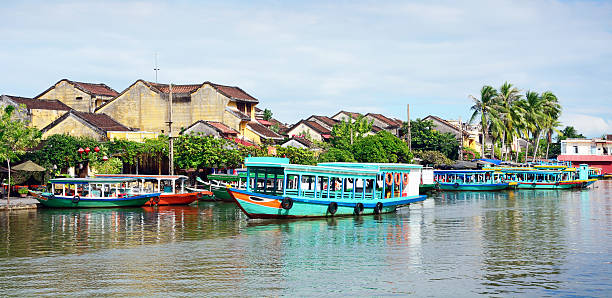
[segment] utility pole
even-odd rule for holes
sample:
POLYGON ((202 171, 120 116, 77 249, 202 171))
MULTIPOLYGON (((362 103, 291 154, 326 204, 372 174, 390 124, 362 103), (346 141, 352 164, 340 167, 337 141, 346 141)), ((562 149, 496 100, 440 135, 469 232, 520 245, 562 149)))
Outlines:
POLYGON ((408 130, 406 138, 407 140, 409 150, 411 151, 411 127, 410 112, 410 108, 408 103, 407 106, 407 130, 408 130))
POLYGON ((463 130, 461 117, 459 117, 459 131, 460 135, 459 150, 459 160, 463 160, 463 130))
POLYGON ((173 95, 172 90, 172 85, 170 82, 169 87, 169 107, 168 124, 169 130, 168 128, 169 142, 169 175, 174 175, 173 149, 173 145, 172 124, 172 99, 173 95))

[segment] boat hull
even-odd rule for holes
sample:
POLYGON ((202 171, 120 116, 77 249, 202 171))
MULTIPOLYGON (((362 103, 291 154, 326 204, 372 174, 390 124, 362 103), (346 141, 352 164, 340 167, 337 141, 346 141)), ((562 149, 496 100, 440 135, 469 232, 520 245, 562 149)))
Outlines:
POLYGON ((212 190, 212 192, 216 199, 219 200, 227 202, 232 202, 234 201, 231 196, 227 190, 227 188, 217 188, 213 187, 212 190))
POLYGON ((419 187, 419 193, 422 193, 430 191, 434 189, 436 185, 432 183, 433 184, 420 184, 419 187))
MULTIPOLYGON (((301 218, 357 215, 355 211, 357 202, 363 204, 363 211, 358 214, 362 215, 375 214, 374 208, 379 201, 371 200, 346 202, 348 201, 334 201, 337 205, 337 211, 333 214, 329 212, 329 205, 333 202, 329 201, 297 198, 291 198, 293 202, 293 206, 289 209, 282 209, 281 202, 284 197, 259 194, 231 188, 227 190, 228 193, 246 215, 250 218, 270 219, 271 218, 301 218)), ((422 195, 418 196, 408 197, 393 199, 387 199, 380 201, 383 205, 380 213, 386 213, 393 212, 400 206, 425 200, 427 196, 422 195)))
POLYGON ((597 179, 590 179, 588 180, 571 181, 549 182, 520 182, 518 186, 519 189, 564 189, 581 188, 586 187, 594 183, 597 179))
POLYGON ((73 202, 73 197, 61 196, 56 196, 49 193, 37 193, 31 192, 34 197, 39 201, 41 205, 51 208, 98 208, 121 207, 141 207, 153 197, 160 195, 158 194, 146 194, 125 198, 89 198, 83 197, 77 202, 73 202))
POLYGON ((192 193, 176 194, 161 194, 159 197, 159 202, 157 203, 155 202, 155 198, 151 198, 150 200, 145 203, 145 206, 161 205, 187 205, 192 203, 198 199, 199 192, 190 192, 192 193))
POLYGON ((438 189, 446 191, 490 191, 503 190, 509 188, 509 183, 485 184, 471 184, 449 183, 440 183, 437 187, 438 189))

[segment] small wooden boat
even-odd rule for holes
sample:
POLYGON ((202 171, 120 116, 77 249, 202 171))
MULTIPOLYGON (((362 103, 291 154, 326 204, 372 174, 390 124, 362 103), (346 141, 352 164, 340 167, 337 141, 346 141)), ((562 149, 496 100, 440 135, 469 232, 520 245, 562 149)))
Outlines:
POLYGON ((246 184, 246 173, 239 173, 238 175, 220 174, 213 174, 207 175, 208 181, 204 181, 200 179, 198 182, 202 183, 204 185, 204 189, 208 189, 214 195, 214 199, 217 200, 229 202, 233 202, 234 201, 230 195, 227 191, 228 188, 244 189, 246 184))
POLYGON ((45 192, 29 191, 44 207, 63 208, 89 208, 112 207, 139 207, 145 205, 149 200, 159 198, 160 193, 134 193, 128 184, 136 181, 136 179, 88 178, 59 178, 55 179, 50 179, 51 188, 51 192, 45 192))
POLYGON ((571 167, 564 167, 551 169, 550 166, 536 166, 533 168, 524 168, 520 169, 516 168, 509 169, 499 168, 498 170, 504 173, 504 179, 508 181, 517 182, 519 189, 561 189, 584 188, 594 183, 598 179, 589 178, 589 172, 588 165, 581 165, 578 169, 571 167))
POLYGON ((228 192, 245 214, 251 218, 295 218, 371 214, 394 212, 398 207, 425 200, 426 196, 418 194, 421 171, 421 165, 395 164, 342 163, 327 163, 314 166, 290 164, 288 158, 260 157, 250 157, 245 160, 247 168, 247 183, 245 189, 229 188, 228 192))
POLYGON ((210 192, 205 190, 199 191, 193 191, 185 190, 185 182, 188 178, 187 176, 179 175, 150 175, 128 174, 97 174, 96 177, 109 178, 126 178, 135 179, 139 182, 136 188, 147 192, 160 192, 159 199, 152 199, 145 204, 146 206, 159 205, 187 205, 192 203, 205 195, 210 195, 210 192))
POLYGON ((491 191, 502 190, 516 185, 516 183, 510 183, 504 180, 502 173, 492 170, 436 170, 434 173, 434 179, 437 189, 447 191, 491 191))

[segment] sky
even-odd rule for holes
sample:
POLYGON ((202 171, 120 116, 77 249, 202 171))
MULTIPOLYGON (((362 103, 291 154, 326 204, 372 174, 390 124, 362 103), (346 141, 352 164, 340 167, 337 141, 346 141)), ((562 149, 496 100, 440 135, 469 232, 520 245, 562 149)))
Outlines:
POLYGON ((240 87, 260 101, 259 107, 271 109, 277 119, 286 123, 294 123, 313 114, 331 116, 340 110, 365 113, 370 111, 406 120, 406 104, 410 104, 411 119, 434 115, 449 119, 469 119, 471 102, 469 95, 477 96, 482 85, 500 87, 506 80, 518 87, 523 94, 528 90, 540 92, 551 91, 557 95, 563 107, 561 122, 592 138, 612 131, 612 2, 600 1, 500 1, 108 1, 0 1, 0 94, 34 97, 61 79, 106 84, 120 92, 139 79, 155 81, 155 56, 158 62, 160 83, 191 84, 207 81, 240 87))

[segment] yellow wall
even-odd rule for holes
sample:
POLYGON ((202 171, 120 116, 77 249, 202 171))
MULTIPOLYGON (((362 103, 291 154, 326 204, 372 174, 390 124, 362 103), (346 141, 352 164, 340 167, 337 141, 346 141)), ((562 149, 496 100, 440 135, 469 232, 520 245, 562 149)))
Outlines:
POLYGON ((51 89, 37 98, 42 99, 56 99, 71 107, 72 109, 83 112, 90 112, 96 104, 91 101, 91 96, 88 94, 76 88, 71 84, 66 81, 60 81, 51 89), (76 97, 82 97, 82 100, 77 100, 76 97))
POLYGON ((247 127, 244 130, 244 137, 252 141, 256 144, 260 145, 261 143, 261 138, 256 133, 252 131, 247 127))
POLYGON ((159 133, 152 132, 136 131, 110 131, 106 133, 109 140, 126 140, 138 142, 144 142, 145 139, 152 138, 157 138, 159 135, 159 133))
POLYGON ((100 134, 95 130, 89 126, 78 120, 73 116, 68 116, 67 118, 57 125, 53 127, 49 130, 43 133, 43 139, 45 139, 51 135, 58 134, 68 134, 75 137, 82 136, 91 137, 99 141, 105 140, 105 136, 100 134))
POLYGON ((64 110, 50 110, 38 109, 34 109, 30 111, 32 115, 30 125, 39 129, 41 129, 45 127, 66 113, 68 112, 64 110))
MULTIPOLYGON (((168 116, 168 99, 153 91, 144 82, 138 81, 121 95, 105 106, 96 111, 96 113, 105 113, 124 125, 138 130, 161 133, 168 133, 167 122, 168 116)), ((178 100, 173 102, 173 135, 177 136, 181 128, 186 128, 198 120, 216 121, 221 122, 241 132, 240 128, 241 120, 225 110, 227 106, 232 104, 228 98, 217 92, 210 85, 206 84, 191 94, 191 101, 178 100)))

